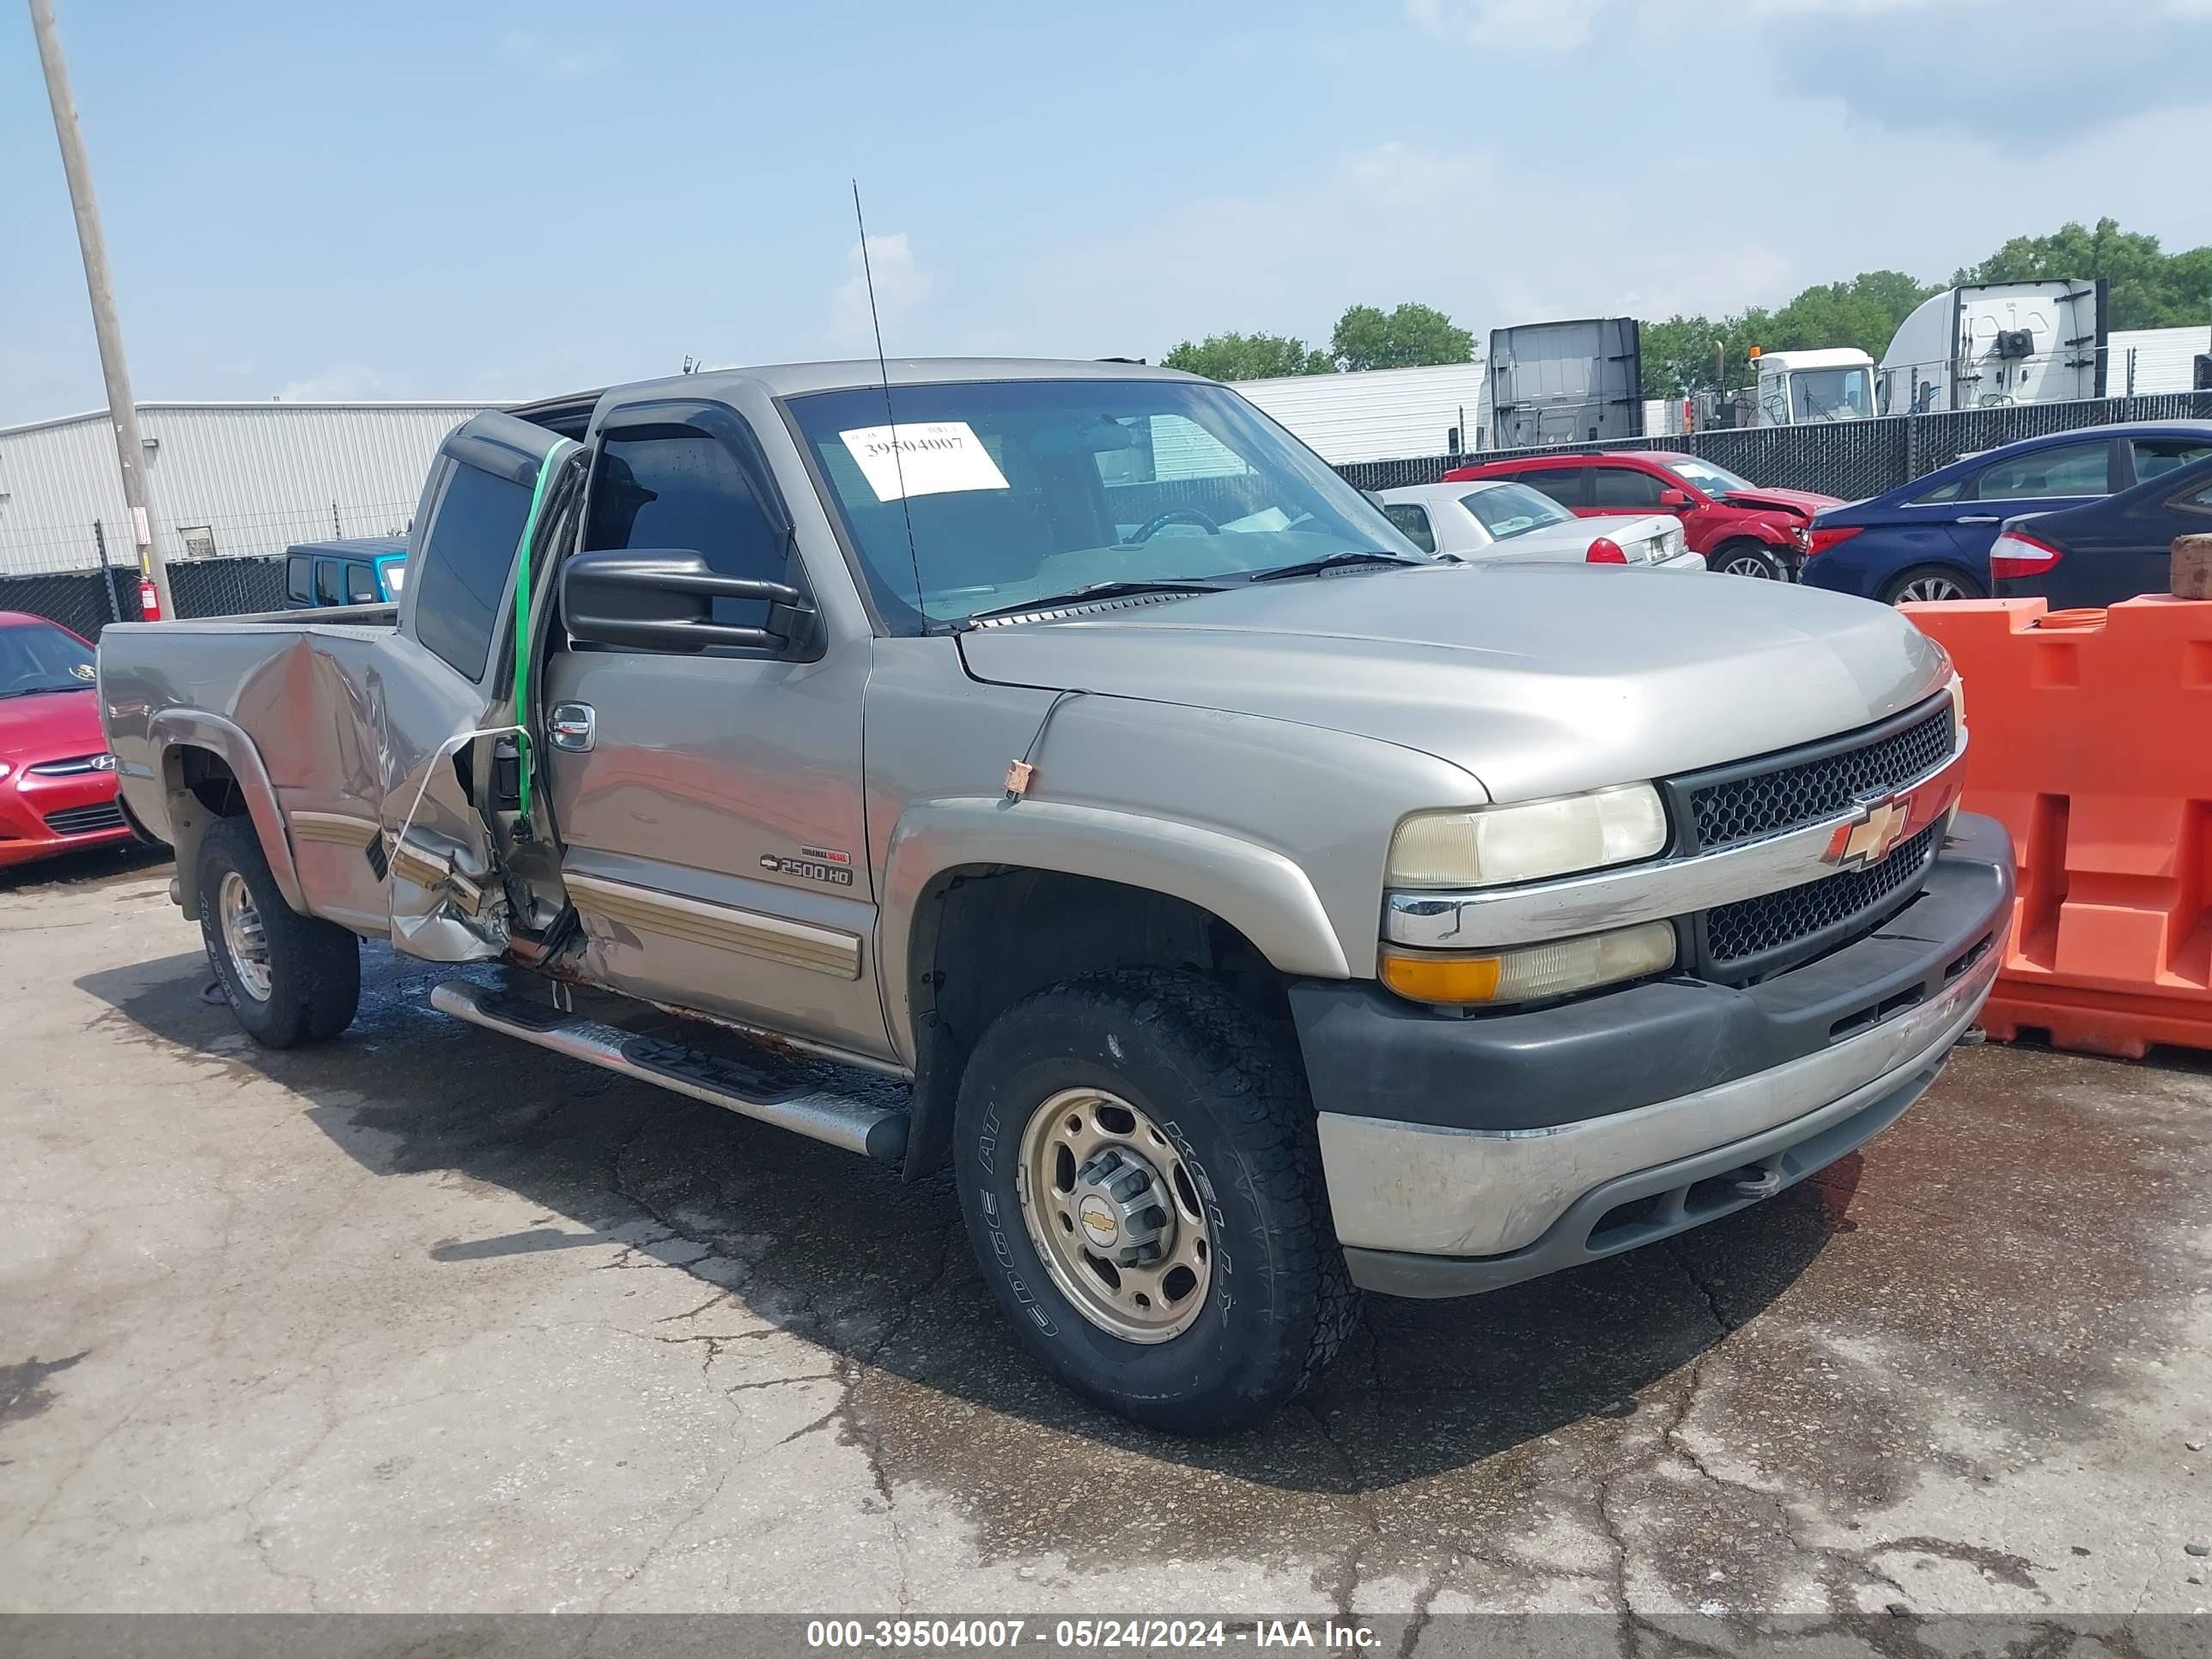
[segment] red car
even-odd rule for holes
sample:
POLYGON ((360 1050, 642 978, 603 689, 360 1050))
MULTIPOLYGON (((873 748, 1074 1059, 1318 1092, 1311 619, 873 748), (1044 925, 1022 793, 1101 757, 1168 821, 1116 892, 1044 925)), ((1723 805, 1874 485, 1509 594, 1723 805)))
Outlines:
POLYGON ((1698 456, 1676 452, 1641 451, 1569 453, 1485 462, 1447 471, 1444 480, 1509 479, 1534 487, 1583 517, 1633 512, 1674 512, 1682 519, 1687 547, 1704 556, 1711 571, 1755 577, 1794 580, 1809 543, 1810 521, 1815 512, 1844 504, 1838 498, 1801 490, 1761 488, 1698 456))
POLYGON ((135 836, 118 805, 114 757, 107 750, 98 708, 93 646, 73 632, 38 617, 0 611, 0 867, 81 848, 128 842, 135 836))

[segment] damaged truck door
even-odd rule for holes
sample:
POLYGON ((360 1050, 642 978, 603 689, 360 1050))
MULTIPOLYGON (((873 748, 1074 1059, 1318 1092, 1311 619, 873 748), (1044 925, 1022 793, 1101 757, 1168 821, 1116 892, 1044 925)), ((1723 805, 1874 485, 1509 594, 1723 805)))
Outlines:
POLYGON ((501 856, 519 824, 527 823, 530 745, 517 704, 532 648, 515 652, 516 633, 530 631, 528 541, 539 536, 574 443, 541 427, 501 413, 476 416, 445 441, 425 489, 418 570, 403 590, 399 631, 382 659, 380 726, 387 745, 382 824, 388 849, 390 936, 394 945, 425 960, 455 962, 495 957, 508 947, 514 902, 529 902, 522 889, 511 897, 497 875, 501 856))

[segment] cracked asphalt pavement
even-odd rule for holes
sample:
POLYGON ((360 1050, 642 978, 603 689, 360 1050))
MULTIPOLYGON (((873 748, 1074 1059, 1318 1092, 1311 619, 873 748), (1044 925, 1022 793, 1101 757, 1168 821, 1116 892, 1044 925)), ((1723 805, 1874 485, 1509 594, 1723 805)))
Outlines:
POLYGON ((166 902, 167 864, 100 857, 0 876, 0 1610, 1326 1612, 1591 1611, 1626 1623, 1682 1613, 2188 1613, 2210 1604, 2212 1444, 2212 1066, 2181 1058, 2142 1066, 1992 1046, 1967 1050, 1903 1123, 1814 1182, 1670 1243, 1471 1302, 1372 1301, 1347 1352, 1304 1401, 1259 1431, 1203 1444, 1146 1436, 1061 1394, 1016 1351, 967 1255, 950 1190, 445 1019, 422 1000, 439 972, 372 950, 360 1023, 326 1049, 264 1054, 208 1001, 197 931, 166 902))

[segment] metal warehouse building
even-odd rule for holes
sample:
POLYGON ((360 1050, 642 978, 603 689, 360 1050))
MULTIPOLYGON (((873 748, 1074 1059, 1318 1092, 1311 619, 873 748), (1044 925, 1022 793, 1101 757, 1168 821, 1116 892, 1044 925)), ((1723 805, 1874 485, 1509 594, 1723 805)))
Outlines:
MULTIPOLYGON (((426 401, 404 404, 140 404, 151 532, 170 561, 275 554, 299 540, 404 532, 433 454, 449 431, 490 404, 426 401)), ((106 414, 103 410, 0 429, 0 575, 88 570, 101 562, 136 565, 106 414)))

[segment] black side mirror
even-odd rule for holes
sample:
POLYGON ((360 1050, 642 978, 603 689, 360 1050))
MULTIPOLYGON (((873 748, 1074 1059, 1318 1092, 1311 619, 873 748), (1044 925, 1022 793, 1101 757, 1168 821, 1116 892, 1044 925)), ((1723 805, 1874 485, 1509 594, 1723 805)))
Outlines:
POLYGON ((605 550, 575 554, 562 564, 560 580, 562 617, 568 633, 579 641, 687 653, 714 647, 792 652, 804 648, 811 637, 816 615, 799 591, 784 583, 723 576, 713 571, 702 554, 684 550, 605 550), (713 622, 713 601, 718 598, 764 603, 769 607, 764 626, 737 626, 713 622))

